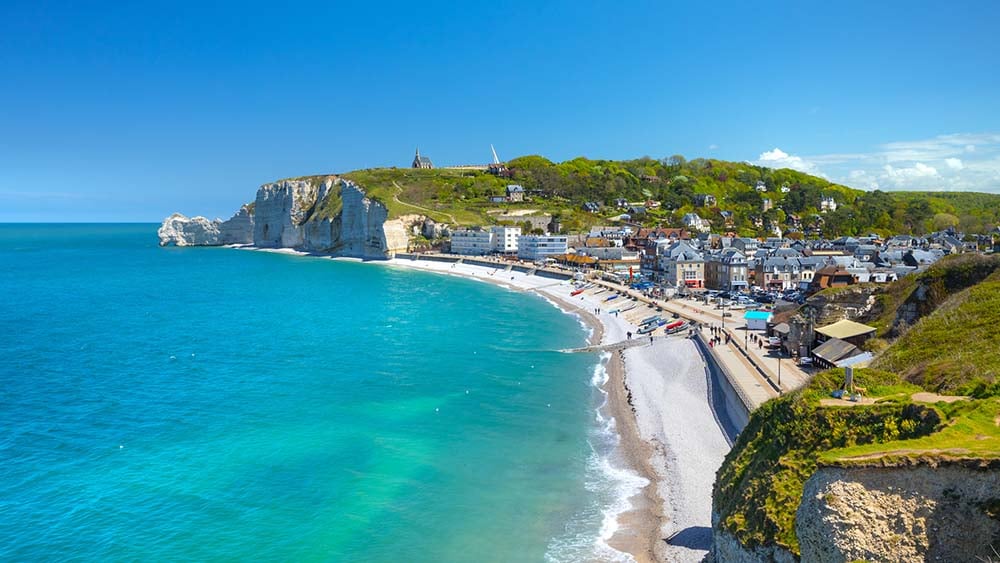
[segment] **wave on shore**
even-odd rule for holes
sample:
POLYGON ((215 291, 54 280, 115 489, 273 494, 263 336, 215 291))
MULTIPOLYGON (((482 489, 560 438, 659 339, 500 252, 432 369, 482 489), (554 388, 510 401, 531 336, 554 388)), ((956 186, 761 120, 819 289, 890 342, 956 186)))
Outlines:
POLYGON ((598 559, 604 561, 632 562, 634 558, 630 555, 612 548, 608 542, 619 528, 618 516, 631 508, 630 499, 648 485, 649 481, 629 468, 618 452, 620 440, 614 417, 604 414, 609 395, 603 388, 609 377, 606 366, 611 354, 603 353, 594 368, 590 382, 595 392, 595 427, 591 430, 589 441, 591 449, 587 462, 586 488, 597 495, 598 501, 584 513, 578 514, 567 523, 565 534, 552 540, 546 554, 546 560, 553 562, 566 562, 598 559), (601 525, 598 536, 594 537, 592 528, 586 524, 593 521, 596 514, 600 514, 601 525))

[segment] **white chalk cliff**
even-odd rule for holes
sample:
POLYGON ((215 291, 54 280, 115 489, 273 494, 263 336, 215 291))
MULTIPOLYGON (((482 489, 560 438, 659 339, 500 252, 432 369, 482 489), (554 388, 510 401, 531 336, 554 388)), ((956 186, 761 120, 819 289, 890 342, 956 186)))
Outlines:
POLYGON ((237 244, 250 244, 264 248, 290 248, 370 259, 388 258, 407 249, 412 224, 422 222, 424 217, 416 215, 390 219, 387 206, 369 197, 361 187, 340 178, 330 177, 299 180, 285 180, 260 186, 253 206, 245 206, 227 222, 209 221, 202 217, 188 218, 177 213, 165 220, 159 231, 161 245, 174 244, 178 246, 237 244))
POLYGON ((210 220, 202 216, 198 216, 189 218, 177 212, 165 219, 158 231, 160 246, 174 245, 179 246, 210 246, 228 244, 251 244, 253 237, 253 216, 250 206, 245 205, 230 219, 224 222, 220 219, 210 220))

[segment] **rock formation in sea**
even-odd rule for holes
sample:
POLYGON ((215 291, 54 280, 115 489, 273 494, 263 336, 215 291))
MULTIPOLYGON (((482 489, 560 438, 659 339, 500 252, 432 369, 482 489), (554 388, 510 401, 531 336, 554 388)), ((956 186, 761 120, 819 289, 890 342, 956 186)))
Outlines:
POLYGON ((230 219, 224 222, 220 219, 210 220, 202 216, 188 217, 177 212, 165 219, 158 231, 158 235, 161 246, 175 245, 180 246, 211 246, 227 244, 249 244, 253 242, 253 217, 252 206, 245 205, 230 219))
POLYGON ((198 216, 190 218, 180 213, 174 213, 164 221, 158 231, 161 246, 173 245, 180 246, 219 245, 219 228, 222 220, 211 221, 204 217, 198 216))
POLYGON ((288 248, 370 259, 387 258, 408 248, 411 225, 421 223, 425 218, 420 215, 408 215, 390 219, 387 206, 368 196, 364 189, 354 183, 333 176, 271 182, 259 187, 254 203, 245 206, 227 222, 209 221, 203 217, 188 218, 177 213, 165 220, 159 231, 161 245, 175 244, 179 246, 237 244, 250 244, 263 248, 288 248))

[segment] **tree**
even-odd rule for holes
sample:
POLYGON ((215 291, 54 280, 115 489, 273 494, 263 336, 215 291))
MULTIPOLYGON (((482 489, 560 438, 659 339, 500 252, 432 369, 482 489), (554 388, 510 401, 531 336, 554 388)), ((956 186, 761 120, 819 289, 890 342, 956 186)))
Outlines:
POLYGON ((936 213, 932 220, 933 229, 936 231, 942 231, 955 226, 959 225, 959 220, 956 216, 946 213, 936 213))
POLYGON ((676 154, 671 156, 664 159, 663 164, 667 166, 678 168, 683 166, 687 163, 685 157, 679 154, 676 154))
POLYGON ((907 205, 904 211, 903 220, 910 231, 919 234, 924 233, 924 222, 932 217, 933 212, 928 201, 922 198, 910 201, 907 205))

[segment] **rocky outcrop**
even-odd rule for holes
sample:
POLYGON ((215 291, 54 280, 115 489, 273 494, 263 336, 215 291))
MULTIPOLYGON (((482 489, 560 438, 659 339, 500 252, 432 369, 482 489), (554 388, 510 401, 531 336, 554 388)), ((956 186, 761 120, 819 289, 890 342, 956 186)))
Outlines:
POLYGON ((713 545, 711 553, 713 561, 719 563, 798 563, 798 558, 790 552, 778 546, 765 546, 749 548, 740 543, 737 539, 727 532, 718 528, 717 526, 713 526, 713 545))
POLYGON ((181 246, 197 245, 250 244, 265 248, 291 248, 368 259, 388 258, 407 250, 413 225, 421 225, 425 217, 421 215, 410 215, 389 219, 389 209, 382 203, 368 196, 362 188, 348 181, 332 176, 299 180, 286 180, 260 186, 253 205, 246 205, 228 221, 210 221, 202 217, 190 218, 176 214, 165 220, 160 229, 161 245, 174 244, 181 246))
POLYGON ((866 283, 844 287, 828 289, 817 293, 807 299, 804 309, 812 309, 816 325, 823 326, 845 319, 852 320, 866 317, 876 302, 876 295, 883 289, 879 285, 866 283))
POLYGON ((807 481, 796 519, 796 532, 800 545, 802 561, 818 562, 873 561, 988 561, 1000 544, 1000 462, 971 461, 906 467, 821 468, 807 481))
POLYGON ((253 240, 253 223, 254 219, 252 207, 245 204, 231 219, 224 221, 217 219, 211 221, 204 217, 198 216, 190 218, 178 213, 173 214, 164 221, 158 231, 159 242, 160 246, 174 245, 179 246, 212 246, 230 244, 251 244, 253 240))
POLYGON ((163 246, 173 245, 180 246, 189 246, 216 245, 220 244, 219 240, 220 228, 222 221, 218 219, 211 221, 204 217, 198 216, 190 218, 180 213, 175 213, 166 219, 158 230, 159 244, 163 246))
POLYGON ((222 223, 219 227, 219 240, 221 244, 253 244, 254 220, 253 206, 248 204, 242 206, 240 210, 230 219, 222 223))

